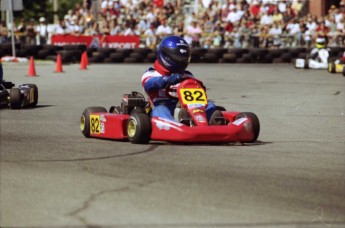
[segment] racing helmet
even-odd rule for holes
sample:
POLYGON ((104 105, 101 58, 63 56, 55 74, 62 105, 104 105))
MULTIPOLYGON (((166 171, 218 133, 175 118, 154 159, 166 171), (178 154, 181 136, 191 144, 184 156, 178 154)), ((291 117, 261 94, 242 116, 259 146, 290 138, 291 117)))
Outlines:
POLYGON ((191 54, 190 52, 190 48, 188 44, 182 37, 176 36, 169 36, 164 38, 161 42, 158 47, 157 56, 158 62, 168 70, 174 73, 183 73, 184 71, 187 67, 189 63, 191 54))
POLYGON ((326 46, 326 39, 323 37, 318 37, 315 42, 316 42, 316 47, 319 49, 325 48, 326 46))

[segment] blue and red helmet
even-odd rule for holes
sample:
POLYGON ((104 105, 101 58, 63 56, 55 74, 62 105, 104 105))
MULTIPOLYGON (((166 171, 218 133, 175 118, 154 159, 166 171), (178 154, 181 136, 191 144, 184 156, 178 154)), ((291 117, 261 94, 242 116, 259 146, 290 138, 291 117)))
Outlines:
POLYGON ((191 55, 189 46, 187 42, 181 37, 177 36, 169 36, 165 38, 164 38, 159 45, 158 50, 157 56, 159 63, 171 72, 176 73, 183 73, 184 71, 187 67, 189 63, 190 59, 190 55, 191 55))

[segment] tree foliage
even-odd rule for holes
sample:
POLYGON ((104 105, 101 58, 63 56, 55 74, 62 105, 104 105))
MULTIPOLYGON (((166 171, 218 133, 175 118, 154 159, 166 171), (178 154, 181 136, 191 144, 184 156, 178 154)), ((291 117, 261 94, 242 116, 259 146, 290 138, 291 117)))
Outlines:
MULTIPOLYGON (((15 21, 17 22, 22 18, 23 18, 28 21, 28 20, 32 18, 36 20, 36 21, 41 17, 45 17, 47 21, 47 23, 53 23, 54 17, 53 4, 53 0, 33 0, 35 1, 29 0, 23 0, 23 6, 24 10, 20 11, 15 11, 14 13, 15 21)), ((78 3, 82 4, 83 0, 57 0, 58 4, 58 11, 55 13, 58 15, 59 19, 63 19, 64 15, 67 14, 67 13, 69 9, 73 9, 77 3, 78 3)))

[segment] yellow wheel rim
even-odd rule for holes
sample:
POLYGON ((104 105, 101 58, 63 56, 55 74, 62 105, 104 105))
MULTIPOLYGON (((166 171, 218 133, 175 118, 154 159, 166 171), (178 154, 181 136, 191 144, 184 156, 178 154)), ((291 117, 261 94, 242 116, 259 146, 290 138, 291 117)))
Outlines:
POLYGON ((84 131, 85 129, 85 118, 83 114, 80 119, 80 127, 81 131, 84 131))
POLYGON ((127 132, 129 137, 134 137, 136 130, 136 125, 134 120, 130 119, 128 123, 128 125, 127 132))

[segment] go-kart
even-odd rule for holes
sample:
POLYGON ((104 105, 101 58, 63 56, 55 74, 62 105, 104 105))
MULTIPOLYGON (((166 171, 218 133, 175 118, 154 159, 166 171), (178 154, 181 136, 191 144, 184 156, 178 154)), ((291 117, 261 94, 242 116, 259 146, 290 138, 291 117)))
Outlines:
POLYGON ((342 73, 343 76, 345 76, 345 65, 338 60, 335 61, 328 64, 328 68, 327 69, 329 73, 342 73))
POLYGON ((16 85, 11 82, 5 81, 3 81, 0 85, 0 107, 9 107, 12 109, 19 109, 29 107, 34 107, 37 105, 38 101, 38 89, 36 85, 34 84, 25 84, 19 85, 18 89, 13 87, 16 85))
POLYGON ((318 52, 316 57, 314 58, 310 58, 312 57, 308 56, 304 59, 300 58, 297 58, 295 61, 295 68, 300 69, 326 69, 328 68, 328 64, 329 52, 327 49, 320 49, 318 52))
POLYGON ((234 112, 226 111, 223 107, 219 106, 216 111, 219 115, 215 119, 216 125, 210 125, 207 120, 205 110, 208 104, 208 102, 205 90, 201 82, 193 78, 187 78, 180 83, 175 90, 173 87, 165 89, 167 94, 175 99, 178 99, 181 107, 188 115, 181 119, 181 122, 168 120, 158 117, 151 117, 152 106, 151 101, 146 99, 143 95, 137 92, 133 92, 130 94, 124 94, 121 104, 121 106, 112 106, 108 111, 103 107, 89 107, 85 109, 80 118, 80 127, 82 132, 85 137, 121 140, 128 140, 133 143, 140 144, 147 144, 150 140, 157 141, 161 141, 185 143, 212 143, 216 142, 223 143, 237 142, 246 143, 252 143, 256 141, 259 135, 260 129, 260 125, 258 117, 254 113, 248 112, 234 112))

